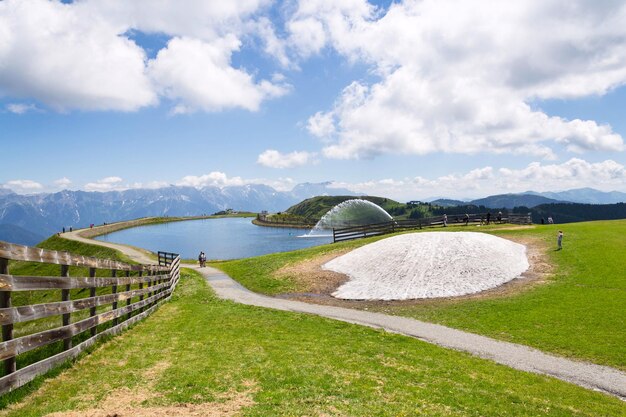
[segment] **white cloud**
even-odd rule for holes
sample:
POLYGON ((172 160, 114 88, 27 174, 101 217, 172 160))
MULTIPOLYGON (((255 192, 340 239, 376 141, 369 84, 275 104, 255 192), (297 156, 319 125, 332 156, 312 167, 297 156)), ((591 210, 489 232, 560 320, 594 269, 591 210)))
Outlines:
POLYGON ((11 180, 6 182, 2 187, 6 189, 10 189, 18 193, 30 193, 39 192, 43 190, 43 185, 38 182, 32 180, 24 179, 20 179, 16 180, 11 180))
POLYGON ((266 167, 283 169, 286 168, 292 168, 305 165, 311 162, 314 154, 302 151, 296 151, 284 154, 272 149, 265 151, 258 156, 257 163, 266 167))
POLYGON ((308 119, 307 126, 307 130, 313 135, 319 138, 324 140, 330 138, 335 132, 335 123, 334 118, 332 113, 318 112, 312 116, 308 119))
POLYGON ((177 186, 188 186, 200 189, 206 187, 216 187, 221 188, 233 186, 242 186, 260 184, 269 186, 279 191, 289 191, 297 184, 292 178, 286 177, 281 177, 277 179, 254 178, 250 179, 245 179, 239 176, 230 177, 224 172, 214 171, 200 176, 190 175, 186 176, 176 183, 177 186))
POLYGON ((33 104, 14 103, 6 104, 6 108, 9 112, 20 115, 32 111, 39 111, 39 109, 33 104))
POLYGON ((257 32, 264 45, 264 51, 269 55, 275 58, 282 67, 288 68, 293 66, 295 64, 289 59, 287 48, 287 43, 282 39, 277 36, 272 22, 268 18, 262 17, 252 24, 252 29, 257 32))
POLYGON ((97 191, 101 192, 112 191, 117 191, 124 190, 130 187, 122 185, 122 178, 115 176, 109 176, 101 179, 95 182, 92 182, 85 184, 84 189, 87 191, 97 191))
POLYGON ((136 0, 132 1, 122 0, 89 0, 81 2, 86 10, 122 28, 130 27, 148 33, 163 33, 179 37, 186 36, 209 41, 215 40, 228 33, 241 33, 248 29, 247 24, 252 15, 269 4, 269 0, 249 0, 227 1, 186 0, 183 5, 180 1, 168 0, 136 0))
POLYGON ((0 93, 9 96, 34 98, 57 110, 65 110, 76 108, 91 110, 107 110, 112 109, 128 111, 156 103, 156 97, 144 72, 145 55, 142 49, 126 38, 119 35, 119 28, 104 20, 85 13, 82 7, 43 0, 24 1, 8 0, 0 3, 0 63, 0 93))
POLYGON ((510 3, 494 1, 475 2, 430 0, 393 3, 383 15, 364 0, 351 0, 351 7, 345 7, 344 2, 301 1, 287 25, 293 47, 302 57, 318 53, 325 47, 331 47, 350 60, 368 63, 380 80, 372 83, 356 82, 346 87, 330 110, 317 113, 309 119, 309 131, 316 136, 327 137, 334 132, 334 140, 324 148, 324 155, 331 158, 366 158, 385 153, 426 154, 436 152, 465 153, 520 153, 554 159, 556 143, 573 152, 593 150, 624 151, 623 138, 609 127, 589 120, 568 120, 551 116, 529 106, 536 99, 582 97, 605 93, 626 83, 626 5, 622 2, 605 2, 552 0, 510 3))
POLYGON ((315 0, 300 0, 294 13, 290 20, 285 24, 289 35, 289 42, 301 57, 308 57, 319 52, 330 43, 339 51, 348 53, 353 47, 352 42, 352 34, 365 29, 366 23, 376 15, 378 9, 364 0, 349 0, 337 1, 315 0))
POLYGON ((253 75, 242 69, 233 68, 231 55, 238 51, 243 37, 250 36, 266 39, 266 50, 284 62, 288 58, 280 56, 280 41, 273 34, 273 27, 267 19, 256 22, 254 14, 270 3, 265 0, 249 0, 233 2, 187 1, 184 6, 175 1, 84 1, 65 4, 56 1, 38 0, 27 1, 7 0, 0 3, 0 76, 0 95, 23 98, 32 98, 59 111, 76 109, 134 111, 157 103, 163 97, 173 100, 174 113, 199 110, 208 111, 236 108, 256 111, 264 100, 285 94, 290 89, 285 83, 275 83, 265 80, 255 81, 253 75), (130 39, 134 30, 172 37, 167 47, 161 50, 155 60, 149 60, 144 50, 130 39))
POLYGON ((131 183, 124 183, 123 179, 117 176, 109 176, 96 181, 88 183, 84 185, 84 190, 89 191, 105 192, 110 191, 123 191, 131 189, 156 189, 166 187, 170 184, 164 181, 153 181, 146 183, 137 182, 131 183))
POLYGON ((374 180, 357 183, 336 182, 332 185, 338 188, 343 187, 367 194, 389 197, 404 201, 434 197, 465 198, 477 198, 495 194, 508 193, 517 193, 527 191, 552 191, 586 187, 591 187, 606 191, 615 190, 626 191, 626 167, 612 160, 593 163, 577 158, 573 158, 561 164, 544 164, 534 162, 523 168, 517 169, 486 167, 475 169, 465 173, 457 173, 429 179, 420 176, 412 178, 374 180))
POLYGON ((175 112, 180 113, 198 110, 215 111, 231 108, 242 108, 252 111, 258 110, 261 102, 268 98, 284 95, 288 90, 285 86, 272 83, 266 80, 256 83, 251 75, 242 70, 231 68, 230 59, 233 52, 239 49, 241 43, 235 36, 227 36, 211 43, 189 38, 173 38, 149 65, 149 73, 159 87, 161 95, 168 97, 178 103, 175 112))
POLYGON ((199 176, 189 175, 184 177, 176 183, 176 185, 183 186, 189 186, 197 188, 201 188, 209 186, 223 187, 228 186, 238 186, 250 183, 239 177, 229 177, 224 172, 214 171, 211 173, 199 176))
POLYGON ((72 181, 66 177, 64 177, 54 181, 54 185, 60 188, 66 188, 72 184, 72 181))

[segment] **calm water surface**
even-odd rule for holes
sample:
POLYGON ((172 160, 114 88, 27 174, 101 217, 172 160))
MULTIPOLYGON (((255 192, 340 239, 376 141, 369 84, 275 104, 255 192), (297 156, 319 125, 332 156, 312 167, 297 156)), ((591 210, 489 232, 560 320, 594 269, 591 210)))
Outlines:
POLYGON ((252 224, 250 218, 219 218, 217 219, 192 220, 143 226, 122 230, 97 237, 97 240, 130 245, 148 249, 155 252, 164 251, 178 253, 184 258, 196 258, 201 250, 206 254, 208 259, 232 259, 249 257, 272 253, 289 251, 333 242, 331 237, 300 238, 309 231, 301 229, 263 227, 252 224))

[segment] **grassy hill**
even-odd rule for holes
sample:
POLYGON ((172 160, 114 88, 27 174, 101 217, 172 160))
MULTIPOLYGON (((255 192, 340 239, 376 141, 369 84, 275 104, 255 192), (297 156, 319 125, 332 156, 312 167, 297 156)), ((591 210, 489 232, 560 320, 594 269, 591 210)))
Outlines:
POLYGON ((179 285, 172 299, 151 316, 120 336, 109 341, 57 377, 3 397, 2 404, 14 403, 1 414, 6 417, 33 417, 70 411, 69 415, 160 415, 333 416, 396 416, 423 415, 469 416, 490 415, 565 416, 574 413, 580 416, 621 415, 625 406, 620 400, 544 376, 522 372, 465 354, 392 333, 308 315, 242 305, 216 298, 202 277, 185 269, 179 285))
POLYGON ((402 206, 402 204, 396 201, 382 197, 368 196, 357 197, 353 196, 319 196, 307 199, 287 209, 286 212, 303 218, 317 221, 327 212, 335 206, 345 201, 357 198, 369 201, 378 205, 388 212, 396 207, 402 206))
MULTIPOLYGON (((241 414, 249 416, 285 415, 366 415, 387 416, 410 415, 503 415, 562 416, 574 414, 583 416, 624 415, 625 405, 617 399, 544 376, 518 371, 456 351, 442 348, 408 337, 310 315, 247 306, 216 298, 204 279, 193 271, 183 270, 182 278, 172 299, 149 317, 121 335, 102 344, 59 374, 58 370, 0 398, 1 415, 8 417, 32 417, 67 411, 83 415, 186 415, 241 414)), ((253 268, 250 279, 261 278, 287 262, 363 243, 361 241, 239 261, 253 268)), ((41 244, 50 249, 70 249, 76 253, 101 256, 106 249, 54 237, 41 244)), ((552 322, 552 326, 569 332, 566 313, 562 322, 552 322)), ((613 286, 612 278, 604 275, 605 285, 613 286)), ((12 265, 27 272, 30 265, 12 265)), ((602 308, 590 310, 590 315, 598 315, 602 308)), ((511 311, 524 315, 523 309, 517 308, 511 311)), ((124 259, 113 251, 111 258, 124 259)), ((571 230, 572 245, 577 239, 571 230)), ((580 234, 595 239, 592 233, 580 234)), ((615 355, 621 355, 617 344, 615 355)), ((609 335, 613 327, 604 330, 609 335)))

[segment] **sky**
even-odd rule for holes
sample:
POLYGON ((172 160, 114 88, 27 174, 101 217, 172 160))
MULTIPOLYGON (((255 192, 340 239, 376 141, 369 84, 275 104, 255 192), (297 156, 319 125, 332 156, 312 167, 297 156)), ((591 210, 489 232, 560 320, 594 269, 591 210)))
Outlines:
POLYGON ((332 182, 332 186, 404 201, 439 197, 472 198, 507 192, 568 190, 582 187, 626 191, 626 2, 610 0, 532 0, 516 2, 445 0, 402 1, 328 0, 241 0, 229 2, 148 0, 84 0, 80 1, 6 0, 0 1, 0 187, 26 194, 72 189, 103 191, 183 185, 195 187, 266 184, 284 192, 303 182, 332 182))

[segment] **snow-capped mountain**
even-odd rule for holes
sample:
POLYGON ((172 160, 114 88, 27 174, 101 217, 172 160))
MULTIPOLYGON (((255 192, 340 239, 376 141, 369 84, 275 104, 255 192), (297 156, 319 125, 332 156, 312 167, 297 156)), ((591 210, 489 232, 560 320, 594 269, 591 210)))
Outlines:
MULTIPOLYGON (((63 227, 86 227, 92 223, 97 224, 150 216, 183 216, 209 214, 229 208, 236 210, 258 212, 264 210, 272 212, 284 210, 304 199, 318 195, 355 195, 350 190, 330 188, 331 183, 312 184, 307 183, 298 185, 291 192, 282 192, 266 185, 254 184, 240 186, 195 188, 191 187, 172 186, 156 189, 133 189, 122 191, 100 192, 70 191, 66 190, 50 194, 20 195, 7 190, 0 194, 0 224, 8 224, 16 226, 39 235, 50 235, 58 231, 63 227)), ((0 240, 4 240, 3 235, 0 228, 0 240)))

